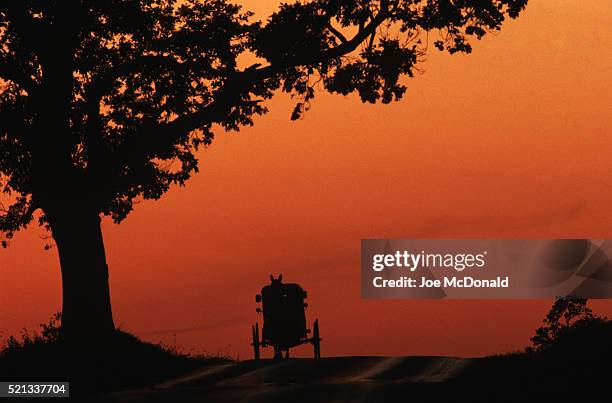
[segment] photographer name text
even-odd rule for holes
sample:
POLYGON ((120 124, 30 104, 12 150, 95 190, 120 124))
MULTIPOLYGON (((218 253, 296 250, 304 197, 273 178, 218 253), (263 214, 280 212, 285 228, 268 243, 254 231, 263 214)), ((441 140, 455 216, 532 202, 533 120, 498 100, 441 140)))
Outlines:
POLYGON ((458 277, 454 276, 450 277, 445 276, 441 279, 433 279, 422 276, 418 279, 404 276, 397 279, 385 279, 382 277, 378 276, 373 278, 373 286, 376 288, 443 288, 449 287, 454 288, 508 288, 510 284, 510 280, 508 276, 504 277, 498 277, 491 279, 477 279, 468 276, 462 277, 458 277))
POLYGON ((423 251, 416 253, 408 251, 398 251, 387 254, 377 254, 372 257, 372 271, 379 273, 386 271, 388 275, 392 271, 395 278, 390 279, 389 276, 375 276, 372 280, 373 287, 378 288, 508 288, 510 284, 510 277, 497 276, 493 278, 485 279, 481 278, 480 273, 477 277, 467 276, 445 275, 440 278, 436 278, 432 274, 434 269, 450 269, 456 272, 462 272, 466 270, 485 270, 488 251, 481 251, 473 253, 427 253, 423 251), (414 276, 403 276, 397 277, 399 269, 414 276), (417 276, 418 271, 428 270, 428 275, 417 276))

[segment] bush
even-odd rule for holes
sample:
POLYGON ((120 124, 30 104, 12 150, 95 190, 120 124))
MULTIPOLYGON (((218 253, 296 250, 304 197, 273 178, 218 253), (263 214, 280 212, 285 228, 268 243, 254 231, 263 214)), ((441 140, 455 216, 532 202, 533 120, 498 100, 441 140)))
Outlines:
POLYGON ((532 346, 528 348, 528 351, 540 351, 544 350, 558 342, 560 338, 567 337, 567 333, 572 333, 575 329, 587 326, 596 326, 599 322, 607 320, 593 314, 591 309, 587 305, 587 299, 579 297, 563 297, 557 299, 543 321, 544 325, 536 330, 536 334, 531 338, 532 346))

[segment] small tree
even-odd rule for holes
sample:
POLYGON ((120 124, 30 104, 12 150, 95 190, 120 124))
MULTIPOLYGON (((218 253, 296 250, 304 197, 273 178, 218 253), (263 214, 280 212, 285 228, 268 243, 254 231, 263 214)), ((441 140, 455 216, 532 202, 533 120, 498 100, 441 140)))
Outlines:
POLYGON ((4 243, 35 219, 50 230, 59 254, 63 289, 62 334, 106 334, 114 330, 108 286, 108 271, 99 217, 108 215, 117 223, 126 218, 136 199, 158 199, 174 184, 183 185, 198 168, 196 149, 213 141, 213 126, 232 131, 253 123, 253 116, 267 112, 262 102, 281 89, 298 97, 291 117, 296 120, 306 111, 315 94, 315 85, 329 92, 343 94, 357 92, 363 102, 390 102, 401 98, 406 89, 400 78, 412 75, 421 56, 425 54, 428 32, 437 33, 433 45, 451 53, 471 51, 470 38, 482 38, 487 32, 499 30, 506 17, 516 18, 528 0, 443 0, 421 1, 391 0, 310 0, 284 4, 264 22, 254 21, 252 15, 233 3, 220 0, 1 0, 0 5, 0 189, 15 200, 0 216, 0 229, 5 235, 4 243), (242 56, 257 57, 257 62, 243 67, 237 60, 242 56))
POLYGON ((532 350, 539 351, 554 344, 558 339, 575 325, 582 322, 582 323, 598 318, 593 315, 592 311, 587 305, 587 299, 579 297, 561 297, 556 300, 543 322, 544 325, 536 329, 536 333, 531 339, 533 346, 532 350))

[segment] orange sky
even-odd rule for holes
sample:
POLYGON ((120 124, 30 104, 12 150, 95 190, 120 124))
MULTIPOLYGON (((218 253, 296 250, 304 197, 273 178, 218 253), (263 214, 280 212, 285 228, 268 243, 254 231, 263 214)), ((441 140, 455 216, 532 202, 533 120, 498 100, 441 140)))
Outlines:
MULTIPOLYGON (((426 73, 411 80, 405 100, 388 106, 361 105, 357 98, 320 94, 303 121, 290 122, 291 103, 287 96, 279 96, 269 103, 272 112, 238 134, 219 134, 214 144, 202 155, 202 171, 183 188, 174 189, 159 202, 142 202, 123 225, 104 224, 116 324, 149 340, 175 343, 185 350, 219 352, 250 358, 250 325, 256 320, 254 296, 272 273, 283 272, 285 280, 300 282, 309 292, 309 317, 320 317, 324 355, 371 354, 431 354, 468 356, 508 351, 525 346, 551 301, 361 301, 359 293, 359 240, 367 237, 612 237, 612 171, 609 160, 612 143, 612 27, 612 3, 608 1, 532 1, 522 17, 506 25, 500 34, 477 43, 473 55, 451 56, 432 51, 423 67, 426 73)), ((43 251, 42 230, 33 227, 15 237, 10 248, 0 253, 0 339, 45 320, 62 306, 57 250, 43 251)), ((597 312, 612 315, 612 301, 592 303, 597 312)), ((243 3, 269 10, 278 2, 249 0, 243 3)))

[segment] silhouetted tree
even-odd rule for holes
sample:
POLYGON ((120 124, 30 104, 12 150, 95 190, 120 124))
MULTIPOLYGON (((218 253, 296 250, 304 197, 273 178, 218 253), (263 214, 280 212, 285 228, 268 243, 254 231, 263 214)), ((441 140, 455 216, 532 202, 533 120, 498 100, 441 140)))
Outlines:
POLYGON ((565 333, 577 324, 594 320, 599 318, 593 314, 591 309, 587 305, 587 299, 579 297, 561 297, 556 300, 550 310, 543 322, 543 326, 537 329, 535 334, 531 339, 533 346, 533 350, 541 350, 553 344, 565 333))
POLYGON ((253 116, 267 112, 262 102, 279 90, 298 96, 292 119, 300 118, 315 94, 315 86, 339 95, 357 92, 363 102, 400 100, 406 89, 400 78, 413 75, 415 66, 427 48, 425 32, 436 32, 434 46, 451 53, 472 51, 468 40, 499 29, 506 17, 516 18, 528 0, 440 0, 418 1, 396 0, 322 0, 284 4, 263 23, 233 3, 219 0, 105 0, 1 0, 0 5, 0 186, 13 200, 0 219, 0 229, 7 239, 34 220, 49 229, 58 249, 62 273, 63 295, 62 329, 64 336, 84 332, 103 334, 114 329, 109 296, 107 267, 99 217, 105 215, 120 223, 133 208, 134 199, 158 199, 174 184, 183 185, 199 167, 195 151, 213 140, 213 124, 227 131, 253 124, 253 116), (241 60, 255 60, 251 65, 237 62, 241 60))

